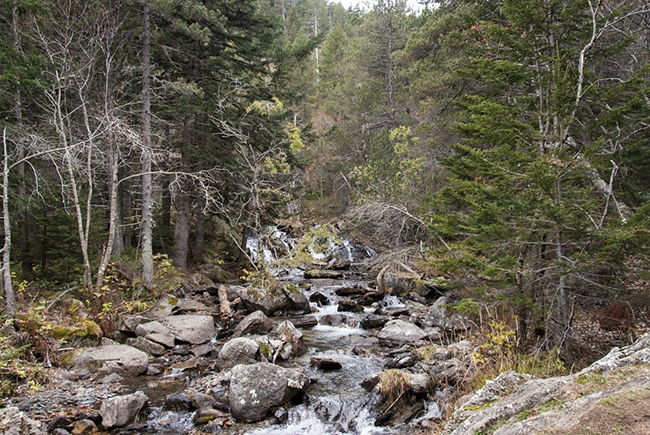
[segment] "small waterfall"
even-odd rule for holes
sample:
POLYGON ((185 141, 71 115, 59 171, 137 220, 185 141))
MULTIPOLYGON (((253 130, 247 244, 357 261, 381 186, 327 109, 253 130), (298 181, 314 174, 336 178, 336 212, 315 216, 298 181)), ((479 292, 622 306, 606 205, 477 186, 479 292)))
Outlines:
POLYGON ((405 307, 405 305, 399 297, 394 295, 386 294, 385 293, 382 303, 385 307, 397 308, 401 308, 405 307))

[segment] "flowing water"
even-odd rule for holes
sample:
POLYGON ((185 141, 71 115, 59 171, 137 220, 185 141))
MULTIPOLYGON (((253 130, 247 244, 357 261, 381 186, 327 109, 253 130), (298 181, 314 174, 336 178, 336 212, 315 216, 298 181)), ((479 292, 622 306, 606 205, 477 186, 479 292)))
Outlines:
MULTIPOLYGON (((278 279, 288 284, 309 284, 309 290, 303 291, 307 297, 317 292, 326 297, 330 303, 322 305, 312 301, 313 313, 320 323, 316 326, 302 331, 305 343, 309 349, 308 354, 282 364, 288 367, 301 370, 314 381, 308 389, 302 403, 289 409, 280 424, 271 424, 267 421, 257 424, 237 424, 229 428, 224 428, 219 432, 231 434, 334 434, 342 433, 363 434, 394 433, 388 428, 375 426, 373 410, 379 399, 377 393, 369 393, 360 385, 367 376, 383 371, 384 360, 380 356, 377 339, 371 336, 369 331, 359 328, 360 314, 338 312, 338 302, 341 298, 334 292, 343 287, 365 286, 368 282, 359 279, 333 280, 304 280, 302 271, 295 269, 275 269, 278 279), (341 363, 341 370, 320 371, 311 365, 312 358, 324 358, 341 363)), ((152 400, 152 407, 143 433, 162 434, 187 433, 194 429, 190 412, 162 411, 161 400, 176 386, 179 392, 189 380, 186 375, 180 374, 176 376, 162 378, 153 383, 139 386, 152 400)), ((329 247, 330 253, 321 258, 320 254, 314 253, 314 259, 324 259, 335 251, 337 257, 349 261, 374 255, 372 249, 355 245, 347 241, 334 243, 332 240, 329 247)), ((248 241, 247 247, 252 258, 264 257, 268 262, 274 258, 274 253, 267 247, 261 247, 263 252, 257 252, 260 246, 255 238, 248 241)), ((272 229, 273 236, 289 249, 293 246, 293 241, 281 232, 272 229)), ((388 307, 404 307, 402 301, 394 296, 386 296, 381 305, 388 307)))

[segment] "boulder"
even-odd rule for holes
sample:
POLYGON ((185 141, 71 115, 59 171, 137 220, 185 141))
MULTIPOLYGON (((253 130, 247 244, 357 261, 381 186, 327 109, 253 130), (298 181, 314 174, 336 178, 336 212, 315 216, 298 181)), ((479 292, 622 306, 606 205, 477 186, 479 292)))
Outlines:
POLYGON ((360 296, 366 293, 367 291, 368 290, 360 286, 351 286, 347 287, 342 287, 334 291, 339 296, 360 296))
POLYGON ((425 326, 442 328, 442 330, 453 331, 464 331, 470 328, 470 323, 467 318, 458 315, 448 316, 446 309, 448 302, 447 297, 439 297, 436 301, 429 309, 424 321, 425 326))
POLYGON ((112 397, 103 401, 100 407, 100 414, 102 418, 102 424, 106 430, 115 427, 123 427, 133 422, 141 411, 148 403, 148 398, 142 391, 137 391, 136 393, 128 395, 112 397))
POLYGON ((165 347, 159 344, 149 340, 144 337, 140 336, 135 338, 128 338, 126 343, 131 346, 136 348, 151 355, 159 356, 165 353, 166 351, 165 347))
POLYGON ((242 287, 238 289, 239 297, 246 308, 249 312, 262 311, 267 316, 271 316, 273 313, 289 309, 291 306, 289 302, 283 293, 271 293, 267 291, 252 287, 246 288, 242 287))
POLYGON ((77 370, 87 370, 92 373, 97 373, 104 375, 115 373, 125 376, 135 376, 146 371, 148 364, 148 358, 147 354, 131 346, 116 344, 87 349, 81 352, 75 361, 74 368, 77 370))
POLYGON ((415 273, 399 270, 395 268, 390 268, 382 271, 377 278, 379 292, 401 296, 405 295, 416 288, 421 277, 415 273))
POLYGON ((339 279, 344 276, 344 272, 340 270, 332 270, 314 269, 305 271, 304 277, 308 279, 339 279))
POLYGON ((18 407, 8 407, 0 409, 0 433, 8 435, 45 435, 48 433, 42 423, 36 420, 29 418, 24 412, 20 411, 18 407))
POLYGON ((258 343, 250 338, 238 337, 227 342, 218 353, 218 366, 222 369, 228 369, 240 364, 250 364, 256 362, 256 357, 259 347, 258 343))
POLYGON ((347 325, 351 321, 349 317, 343 314, 327 314, 322 316, 318 319, 318 323, 322 325, 331 326, 336 326, 347 325))
POLYGON ((387 322, 391 320, 391 316, 374 314, 370 314, 361 319, 360 326, 364 329, 373 329, 382 328, 387 322))
POLYGON ((174 316, 169 316, 160 322, 170 330, 177 340, 194 344, 201 344, 206 342, 213 338, 216 334, 213 316, 195 315, 178 315, 174 316))
POLYGON ((165 400, 164 409, 179 412, 192 410, 192 403, 189 397, 182 393, 173 393, 166 396, 165 400))
POLYGON ((310 360, 310 365, 320 370, 327 371, 339 370, 342 369, 342 364, 334 359, 326 357, 312 357, 310 360))
POLYGON ((337 311, 342 312, 348 312, 359 313, 364 312, 364 307, 359 304, 353 301, 349 300, 340 300, 338 306, 337 311))
POLYGON ((304 343, 303 334, 289 321, 283 321, 278 327, 274 334, 275 337, 283 343, 277 354, 281 359, 286 360, 291 358, 300 356, 307 353, 307 348, 304 343))
POLYGON ((309 301, 312 302, 317 303, 318 306, 323 306, 330 305, 331 302, 330 302, 329 298, 322 293, 320 292, 315 292, 309 297, 309 301))
POLYGON ((308 298, 298 289, 291 286, 286 286, 288 287, 282 290, 287 300, 289 305, 288 310, 293 312, 306 314, 311 312, 311 307, 308 298))
POLYGON ((411 323, 397 319, 387 322, 378 335, 379 340, 389 345, 399 345, 407 343, 411 343, 425 338, 427 335, 422 329, 411 323))
POLYGON ((317 325, 318 321, 314 315, 304 315, 300 316, 292 316, 287 319, 292 323, 298 328, 302 328, 304 329, 313 327, 317 325))
POLYGON ((117 331, 128 332, 135 332, 138 325, 145 323, 151 322, 151 320, 143 316, 139 315, 119 315, 115 322, 115 328, 117 331))
POLYGON ((169 328, 157 321, 151 321, 151 322, 139 324, 135 330, 136 336, 143 337, 149 340, 163 345, 169 348, 174 347, 175 343, 175 336, 169 328))
POLYGON ((232 370, 230 386, 230 407, 233 418, 241 422, 250 423, 263 420, 272 408, 285 404, 295 396, 304 392, 309 383, 309 379, 304 375, 294 370, 283 368, 270 363, 258 363, 249 365, 237 365, 232 370))
POLYGON ((97 433, 98 429, 96 425, 92 420, 86 419, 75 421, 72 425, 72 435, 81 435, 97 433))
POLYGON ((247 316, 234 328, 232 336, 234 338, 246 335, 260 333, 266 333, 272 328, 273 324, 272 322, 262 311, 258 310, 247 316))

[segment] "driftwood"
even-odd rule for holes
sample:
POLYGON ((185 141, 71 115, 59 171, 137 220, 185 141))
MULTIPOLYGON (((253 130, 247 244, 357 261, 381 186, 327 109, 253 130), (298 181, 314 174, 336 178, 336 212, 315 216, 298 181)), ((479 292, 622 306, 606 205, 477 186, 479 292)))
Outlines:
POLYGON ((232 315, 230 304, 228 300, 227 293, 227 287, 223 284, 219 284, 218 289, 218 295, 220 306, 220 313, 221 317, 229 319, 232 315))

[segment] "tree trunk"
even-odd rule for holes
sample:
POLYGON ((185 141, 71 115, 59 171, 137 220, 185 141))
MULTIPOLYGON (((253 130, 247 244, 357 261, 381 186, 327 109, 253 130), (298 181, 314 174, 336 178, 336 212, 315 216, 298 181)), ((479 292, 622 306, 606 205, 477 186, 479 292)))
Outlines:
MULTIPOLYGON (((176 211, 175 216, 173 261, 176 266, 183 269, 187 267, 188 247, 191 219, 191 193, 192 185, 189 180, 183 179, 180 184, 181 187, 177 193, 175 201, 175 207, 176 211)), ((182 169, 185 173, 191 170, 189 162, 189 155, 191 143, 191 129, 193 125, 193 119, 189 116, 185 118, 183 134, 183 144, 181 149, 182 169)))
POLYGON ((202 194, 197 204, 196 219, 196 229, 194 249, 193 258, 195 264, 202 264, 204 261, 204 253, 205 233, 205 229, 206 217, 204 209, 206 204, 205 198, 202 194))
POLYGON ((108 238, 107 244, 102 255, 98 269, 95 286, 95 291, 100 292, 105 274, 107 268, 111 257, 114 251, 114 244, 118 234, 119 215, 118 204, 118 167, 119 163, 117 143, 111 134, 111 143, 112 147, 111 160, 110 185, 109 221, 108 238))
POLYGON ((12 282, 11 271, 10 267, 11 261, 10 255, 11 247, 11 232, 9 210, 9 179, 8 175, 9 167, 8 161, 9 157, 7 148, 6 131, 6 126, 3 130, 3 185, 2 183, 3 221, 4 239, 2 263, 3 273, 3 282, 7 314, 9 318, 15 317, 15 297, 12 282))
POLYGON ((142 113, 142 203, 141 245, 142 271, 141 279, 144 288, 151 289, 153 281, 153 203, 152 181, 151 116, 150 56, 150 21, 148 0, 143 2, 143 44, 142 65, 143 69, 142 76, 142 98, 143 102, 142 113))

